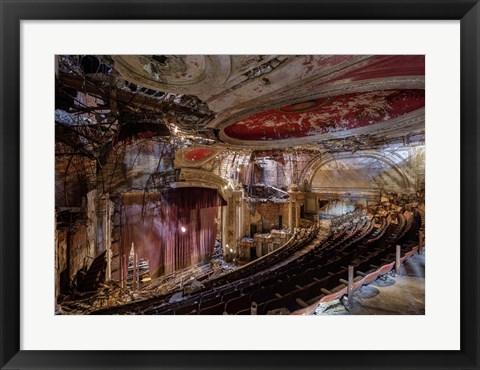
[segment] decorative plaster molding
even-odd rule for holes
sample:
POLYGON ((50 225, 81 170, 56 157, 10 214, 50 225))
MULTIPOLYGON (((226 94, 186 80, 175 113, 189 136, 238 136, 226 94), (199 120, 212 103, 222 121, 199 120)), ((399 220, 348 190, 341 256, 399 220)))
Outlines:
POLYGON ((163 55, 159 56, 145 55, 118 55, 113 57, 115 64, 115 68, 123 78, 138 85, 167 93, 188 94, 196 94, 203 100, 208 97, 212 86, 220 86, 226 81, 230 74, 231 64, 230 56, 223 55, 163 55), (158 61, 160 57, 164 61, 158 61))
POLYGON ((211 172, 200 169, 188 168, 182 168, 180 172, 179 180, 182 180, 175 183, 175 187, 201 187, 216 188, 220 192, 222 196, 226 199, 231 195, 233 190, 231 187, 229 182, 223 178, 214 174, 211 172))
POLYGON ((203 166, 207 163, 216 158, 217 156, 225 151, 225 149, 218 146, 204 146, 197 145, 186 148, 180 148, 176 150, 174 164, 175 168, 180 168, 187 167, 198 168, 203 166), (203 158, 201 158, 198 160, 190 160, 185 157, 187 154, 198 149, 212 150, 212 152, 203 158))
POLYGON ((297 91, 291 89, 291 85, 286 92, 282 94, 276 92, 268 95, 264 95, 254 101, 248 101, 235 107, 235 113, 231 114, 232 110, 225 112, 219 112, 216 117, 205 126, 211 128, 217 128, 223 130, 223 128, 240 120, 245 117, 271 109, 280 107, 305 101, 352 93, 366 92, 380 90, 407 89, 425 89, 425 80, 424 76, 401 76, 357 81, 338 81, 334 83, 316 87, 303 84, 297 91))

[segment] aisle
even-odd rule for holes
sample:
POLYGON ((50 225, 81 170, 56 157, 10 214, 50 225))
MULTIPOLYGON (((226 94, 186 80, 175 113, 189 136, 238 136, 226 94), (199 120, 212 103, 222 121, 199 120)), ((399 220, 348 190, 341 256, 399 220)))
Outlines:
POLYGON ((317 310, 317 314, 324 315, 425 315, 425 255, 420 255, 416 254, 402 265, 400 276, 388 276, 385 280, 381 279, 377 279, 374 283, 363 287, 353 294, 353 304, 348 304, 346 298, 341 302, 337 300, 330 302, 317 310))

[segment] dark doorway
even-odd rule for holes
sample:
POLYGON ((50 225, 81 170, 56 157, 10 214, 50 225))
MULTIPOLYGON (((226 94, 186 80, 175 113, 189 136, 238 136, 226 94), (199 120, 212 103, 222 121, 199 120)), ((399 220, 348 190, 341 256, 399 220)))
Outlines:
POLYGON ((251 224, 250 227, 250 238, 253 238, 254 236, 257 232, 257 225, 255 224, 251 224))

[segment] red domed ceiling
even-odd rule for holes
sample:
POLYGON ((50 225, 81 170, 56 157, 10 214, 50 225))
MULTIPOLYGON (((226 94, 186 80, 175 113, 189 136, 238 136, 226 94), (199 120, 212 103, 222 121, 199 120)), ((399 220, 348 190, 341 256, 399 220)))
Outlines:
POLYGON ((424 107, 425 103, 424 89, 396 89, 367 92, 359 92, 307 101, 269 110, 246 117, 224 128, 224 132, 229 138, 248 141, 270 141, 306 137, 354 129, 384 122, 424 107))

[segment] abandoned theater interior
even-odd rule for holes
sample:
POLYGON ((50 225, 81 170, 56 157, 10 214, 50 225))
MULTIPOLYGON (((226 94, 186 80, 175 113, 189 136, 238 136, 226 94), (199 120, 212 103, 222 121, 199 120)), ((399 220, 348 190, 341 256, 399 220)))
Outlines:
POLYGON ((423 55, 56 55, 55 60, 55 288, 55 314, 222 315, 420 314, 424 314, 425 206, 425 59, 423 55))

